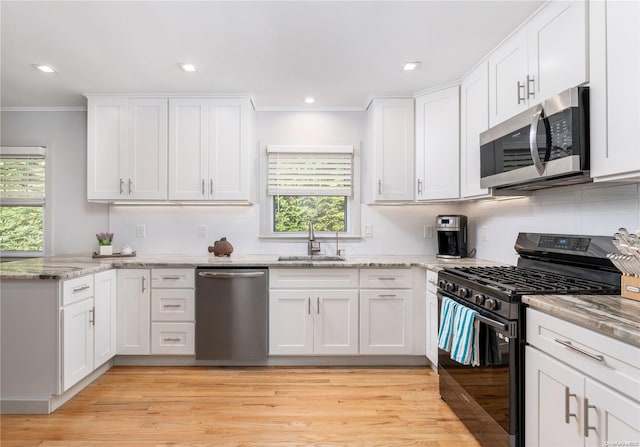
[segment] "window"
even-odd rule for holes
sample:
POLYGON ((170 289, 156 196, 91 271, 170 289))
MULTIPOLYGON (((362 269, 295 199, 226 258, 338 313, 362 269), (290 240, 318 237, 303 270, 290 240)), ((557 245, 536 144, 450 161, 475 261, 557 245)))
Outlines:
POLYGON ((354 152, 352 146, 267 146, 267 190, 271 219, 271 233, 278 234, 303 232, 307 230, 309 221, 313 222, 315 231, 320 232, 341 232, 345 233, 350 231, 350 210, 354 195, 354 173, 353 164, 354 152))
POLYGON ((44 217, 45 195, 45 147, 3 147, 0 152, 0 250, 3 256, 32 255, 44 255, 44 235, 45 221, 44 217))

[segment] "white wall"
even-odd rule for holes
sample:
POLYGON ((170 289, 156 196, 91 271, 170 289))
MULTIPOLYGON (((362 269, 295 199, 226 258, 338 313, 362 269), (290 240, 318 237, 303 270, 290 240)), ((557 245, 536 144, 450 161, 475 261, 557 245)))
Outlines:
POLYGON ((108 209, 106 205, 88 203, 86 199, 86 171, 87 119, 86 112, 40 112, 20 111, 20 112, 0 112, 1 136, 1 144, 8 146, 25 146, 42 145, 47 147, 48 154, 47 163, 48 186, 47 197, 47 213, 50 217, 46 224, 50 230, 47 244, 47 254, 91 254, 97 247, 95 233, 108 230, 108 209))
POLYGON ((512 264, 516 264, 517 256, 513 248, 518 232, 541 232, 566 234, 611 236, 622 226, 633 232, 640 228, 640 184, 621 185, 596 183, 583 185, 570 186, 535 192, 531 197, 499 201, 481 201, 467 205, 465 211, 469 218, 470 246, 477 246, 477 257, 512 264), (486 241, 481 239, 482 227, 486 227, 488 237, 486 241))

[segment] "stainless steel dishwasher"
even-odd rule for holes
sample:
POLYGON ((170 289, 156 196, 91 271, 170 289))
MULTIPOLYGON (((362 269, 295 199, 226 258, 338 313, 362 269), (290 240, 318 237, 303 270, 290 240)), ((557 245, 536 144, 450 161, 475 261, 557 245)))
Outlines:
POLYGON ((247 361, 256 360, 266 360, 268 352, 268 268, 207 268, 196 268, 196 314, 195 343, 196 359, 205 360, 247 361))

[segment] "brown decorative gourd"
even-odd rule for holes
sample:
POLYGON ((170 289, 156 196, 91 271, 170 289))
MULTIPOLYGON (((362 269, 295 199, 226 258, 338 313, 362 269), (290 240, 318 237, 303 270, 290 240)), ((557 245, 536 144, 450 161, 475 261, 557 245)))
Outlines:
POLYGON ((219 240, 214 242, 214 245, 208 247, 208 251, 218 257, 226 256, 230 256, 233 251, 233 247, 231 243, 227 241, 226 237, 223 237, 219 240))

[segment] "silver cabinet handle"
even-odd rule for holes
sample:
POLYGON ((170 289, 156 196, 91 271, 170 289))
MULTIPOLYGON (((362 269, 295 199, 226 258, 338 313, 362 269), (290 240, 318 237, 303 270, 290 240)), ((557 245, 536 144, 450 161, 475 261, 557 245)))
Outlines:
POLYGON ((214 191, 214 183, 213 179, 210 179, 210 194, 213 195, 214 191))
POLYGON ((378 277, 378 279, 384 281, 388 280, 390 281, 394 281, 398 278, 394 277, 378 277))
POLYGON ((575 413, 571 413, 570 410, 570 397, 577 398, 577 395, 575 394, 570 393, 570 391, 569 387, 565 387, 565 423, 568 424, 570 423, 570 418, 574 416, 577 420, 577 414, 575 413))
POLYGON ((311 313, 311 299, 312 298, 308 297, 308 315, 312 314, 311 313))
POLYGON ((182 278, 179 276, 162 276, 162 279, 165 280, 179 280, 182 278))
POLYGON ((581 354, 596 360, 600 362, 604 362, 604 356, 597 354, 593 354, 572 344, 571 341, 563 340, 556 338, 555 341, 556 342, 581 354))
POLYGON ((128 181, 128 193, 131 194, 132 192, 132 181, 130 178, 128 181))
POLYGON ((86 284, 84 285, 78 286, 73 288, 72 291, 74 293, 76 293, 85 290, 89 289, 91 286, 86 284))
POLYGON ((239 278, 254 278, 264 276, 264 272, 260 271, 255 272, 229 272, 225 273, 221 272, 199 272, 197 276, 208 278, 218 278, 222 279, 239 278))
POLYGON ((144 293, 146 289, 146 285, 145 284, 146 279, 143 275, 142 279, 141 284, 142 282, 142 293, 144 293))
POLYGON ((89 323, 92 324, 94 327, 95 325, 95 306, 90 310, 89 311, 90 316, 89 323))
POLYGON ((382 298, 392 298, 398 296, 395 294, 379 294, 378 296, 382 298))
POLYGON ((536 106, 535 112, 532 119, 530 130, 529 140, 530 148, 530 153, 535 167, 539 175, 542 175, 545 169, 544 165, 540 159, 537 146, 537 136, 538 128, 541 118, 544 118, 544 110, 541 104, 536 106))
POLYGON ((120 189, 120 194, 123 194, 124 192, 124 181, 121 177, 120 180, 120 186, 119 191, 120 189))
POLYGON ((419 179, 417 181, 417 192, 419 195, 422 194, 422 181, 423 180, 419 179))
POLYGON ((182 340, 179 338, 163 338, 163 341, 168 342, 179 342, 182 340))
POLYGON ((316 298, 317 309, 317 313, 319 316, 320 312, 320 302, 319 297, 316 298))
POLYGON ((524 84, 519 81, 517 81, 517 104, 519 104, 524 103, 526 99, 525 96, 525 84, 524 84), (522 97, 520 93, 522 89, 522 97))
POLYGON ((584 436, 586 439, 589 435, 589 431, 592 430, 596 432, 597 432, 597 427, 589 425, 589 409, 596 409, 596 406, 592 405, 589 404, 589 399, 585 397, 584 400, 584 436))
POLYGON ((531 97, 535 97, 535 81, 533 76, 531 76, 527 75, 526 79, 527 87, 527 98, 531 97))
POLYGON ((381 194, 382 194, 382 181, 380 178, 378 181, 378 193, 381 194))
POLYGON ((166 304, 162 306, 165 308, 179 308, 182 306, 179 304, 166 304))
POLYGON ((202 191, 202 195, 205 195, 205 181, 206 180, 202 179, 202 185, 201 189, 202 191))

